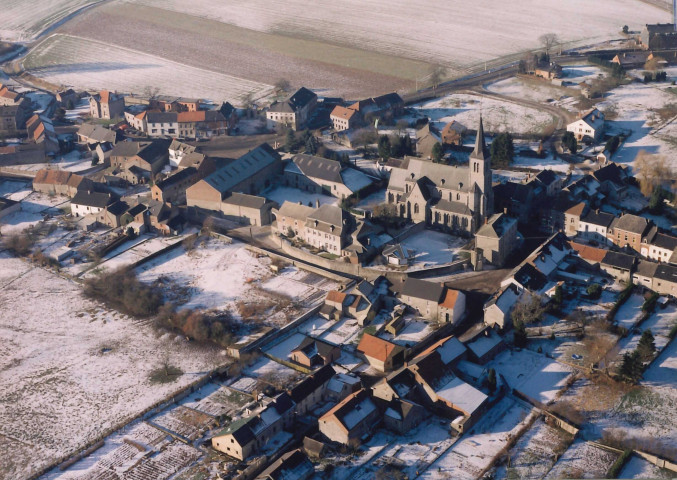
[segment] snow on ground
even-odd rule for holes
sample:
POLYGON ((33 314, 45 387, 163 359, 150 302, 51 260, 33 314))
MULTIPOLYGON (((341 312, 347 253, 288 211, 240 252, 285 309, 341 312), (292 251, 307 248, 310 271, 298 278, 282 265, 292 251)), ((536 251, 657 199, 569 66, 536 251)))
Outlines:
POLYGON ((315 207, 318 200, 321 205, 327 204, 332 205, 337 205, 339 201, 338 198, 327 195, 303 191, 292 187, 278 186, 263 192, 261 195, 268 199, 277 202, 280 206, 286 201, 294 203, 302 202, 303 205, 315 207))
MULTIPOLYGON (((132 247, 130 248, 130 243, 125 244, 126 249, 121 253, 98 265, 97 271, 103 270, 114 271, 122 267, 132 265, 148 256, 183 240, 185 236, 179 236, 175 237, 147 237, 144 241, 137 243, 131 242, 132 247)), ((163 260, 167 261, 167 256, 163 255, 143 267, 154 265, 163 260)), ((180 247, 165 255, 169 256, 180 254, 183 251, 180 247)), ((85 276, 92 275, 96 273, 92 271, 85 276)))
POLYGON ((251 366, 245 369, 246 374, 256 378, 271 382, 272 381, 285 385, 293 382, 293 380, 298 379, 301 375, 300 373, 288 367, 278 363, 268 358, 261 358, 251 366))
POLYGON ((5 178, 0 180, 0 197, 7 198, 11 198, 12 195, 30 188, 30 181, 26 180, 5 178))
POLYGON ((333 326, 334 322, 317 315, 311 317, 301 325, 298 327, 298 331, 314 337, 317 337, 326 331, 333 326))
POLYGON ((54 96, 50 94, 38 91, 32 91, 24 95, 31 101, 31 106, 34 112, 41 115, 47 113, 46 111, 55 100, 54 96))
POLYGON ((36 268, 26 262, 0 254, 0 303, 2 310, 13 314, 0 316, 0 403, 4 406, 0 411, 0 451, 4 452, 3 471, 10 478, 23 478, 99 436, 108 429, 127 421, 146 408, 170 395, 179 388, 201 377, 223 358, 212 349, 199 349, 171 335, 157 337, 151 328, 84 298, 78 285, 40 268, 36 268), (171 364, 187 372, 171 383, 150 385, 149 373, 162 365, 161 356, 166 356, 171 364))
POLYGON ((606 76, 606 72, 602 68, 592 65, 568 65, 562 67, 562 80, 569 83, 576 84, 576 85, 582 82, 589 82, 595 79, 606 76))
POLYGON ((77 89, 96 90, 105 89, 123 92, 142 93, 147 86, 152 85, 165 95, 208 99, 217 102, 228 100, 235 103, 240 102, 244 95, 251 93, 256 98, 267 95, 272 89, 269 85, 230 76, 220 71, 195 68, 142 52, 111 45, 99 41, 61 34, 54 34, 35 46, 24 60, 23 64, 26 70, 37 77, 57 85, 64 85, 77 89))
POLYGON ((98 0, 42 0, 38 2, 30 0, 4 0, 2 14, 0 14, 0 37, 7 41, 25 41, 36 37, 45 29, 61 21, 81 7, 95 3, 98 0))
POLYGON ((386 189, 382 189, 371 194, 365 197, 358 202, 354 207, 361 209, 367 209, 372 210, 376 206, 385 203, 386 199, 386 189))
POLYGON ((484 124, 485 132, 498 132, 507 131, 518 134, 531 133, 539 133, 553 122, 553 117, 549 114, 524 106, 491 98, 465 94, 451 94, 440 98, 412 105, 411 108, 415 109, 417 114, 429 117, 434 126, 441 130, 446 124, 454 120, 472 129, 477 128, 481 111, 484 124))
POLYGON ((85 98, 81 98, 77 103, 72 110, 66 110, 65 118, 70 121, 74 121, 75 122, 81 120, 90 114, 90 108, 89 101, 85 98))
POLYGON ((565 453, 561 457, 545 478, 545 479, 552 480, 564 478, 605 478, 608 470, 619 455, 594 446, 581 439, 577 439, 565 453))
POLYGON ((513 167, 532 168, 530 169, 541 170, 547 169, 562 173, 567 173, 570 169, 570 163, 566 162, 559 158, 553 156, 551 152, 544 158, 538 158, 520 155, 518 150, 513 162, 513 167))
POLYGON ((603 102, 596 105, 601 111, 615 110, 617 116, 611 121, 607 123, 607 132, 611 134, 633 131, 613 157, 614 161, 620 163, 632 163, 640 150, 650 154, 660 154, 665 155, 668 163, 672 165, 673 169, 677 169, 677 145, 674 140, 677 135, 677 125, 674 121, 657 131, 652 131, 652 127, 661 127, 660 117, 650 110, 660 108, 672 103, 677 103, 677 97, 665 89, 666 84, 655 84, 631 83, 609 91, 603 102))
POLYGON ((622 469, 618 478, 633 479, 673 479, 675 476, 674 472, 660 468, 648 461, 636 455, 632 455, 622 469))
POLYGON ((387 332, 383 332, 378 336, 384 339, 403 346, 412 347, 431 333, 432 333, 433 329, 429 323, 421 319, 407 318, 405 328, 395 336, 387 332))
POLYGON ((510 77, 510 78, 489 84, 485 86, 488 91, 510 97, 524 99, 537 102, 546 102, 559 99, 571 95, 567 91, 567 89, 553 85, 550 81, 538 77, 530 78, 510 77))
POLYGON ((20 165, 12 165, 13 169, 28 173, 34 174, 39 170, 46 168, 56 168, 69 171, 76 173, 84 171, 92 168, 91 162, 91 158, 82 158, 81 154, 78 150, 74 150, 66 154, 57 157, 53 160, 46 163, 36 163, 20 165))
POLYGON ((374 0, 368 3, 358 0, 345 0, 318 4, 311 8, 302 0, 255 0, 233 4, 215 4, 208 0, 198 0, 188 3, 181 0, 136 0, 135 2, 193 15, 203 16, 240 27, 274 34, 292 32, 298 36, 326 42, 344 44, 362 49, 449 65, 453 70, 473 64, 480 64, 498 57, 541 47, 538 36, 553 31, 564 41, 580 40, 587 45, 618 36, 619 27, 630 18, 638 25, 669 20, 669 14, 654 7, 628 0, 602 0, 592 3, 581 0, 560 1, 548 0, 539 3, 536 9, 531 2, 511 2, 509 6, 503 1, 493 0, 479 3, 468 0, 446 3, 424 0, 418 3, 414 12, 408 0, 374 0), (521 36, 514 32, 525 32, 521 36))
POLYGON ((556 459, 567 447, 569 443, 573 440, 572 436, 559 429, 546 424, 541 416, 518 441, 508 454, 510 458, 510 467, 504 464, 497 468, 496 478, 542 479, 554 464, 556 459))
POLYGON ((614 318, 616 324, 629 330, 631 330, 640 319, 643 313, 641 309, 644 302, 643 296, 638 294, 633 294, 620 308, 617 312, 614 318))
POLYGON ((300 345, 306 337, 306 336, 300 333, 296 333, 283 339, 274 345, 265 349, 266 353, 276 358, 288 361, 292 351, 300 345))
POLYGON ((530 411, 522 404, 510 398, 506 397, 485 414, 478 424, 474 426, 470 432, 463 435, 459 441, 449 450, 441 455, 419 478, 430 480, 439 480, 451 478, 458 479, 474 479, 491 464, 494 458, 508 443, 526 421, 530 411))
POLYGON ((37 192, 32 192, 24 198, 21 202, 20 210, 11 213, 3 217, 0 221, 0 234, 4 235, 20 233, 25 229, 42 221, 45 215, 58 215, 64 213, 56 207, 67 205, 69 200, 65 197, 59 196, 51 196, 37 192))
MULTIPOLYGON (((449 264, 459 259, 459 254, 463 246, 467 245, 467 239, 440 232, 427 230, 415 234, 400 242, 405 249, 414 250, 415 254, 412 262, 407 270, 412 271, 449 264)), ((372 268, 387 269, 388 265, 383 265, 373 264, 372 268)))
MULTIPOLYGON (((336 468, 332 473, 330 479, 333 480, 363 480, 373 478, 373 475, 369 475, 370 471, 370 462, 383 452, 383 451, 393 440, 395 434, 385 431, 378 431, 365 443, 359 447, 359 455, 351 456, 346 462, 346 457, 342 455, 334 460, 330 455, 325 457, 325 461, 329 460, 333 464, 341 463, 340 468, 336 468), (360 474, 365 470, 361 470, 365 465, 367 469, 367 476, 363 478, 360 474)), ((318 477, 323 480, 328 477, 324 474, 318 477)))
POLYGON ((672 326, 677 324, 677 307, 670 305, 662 310, 658 309, 651 317, 642 323, 635 333, 621 339, 619 343, 620 349, 616 361, 620 362, 622 358, 623 354, 632 352, 637 348, 643 332, 650 329, 654 337, 654 342, 658 351, 662 350, 670 341, 668 336, 672 326))
POLYGON ((334 344, 346 346, 352 343, 356 343, 362 329, 358 324, 357 320, 344 317, 340 321, 336 322, 327 330, 318 337, 320 338, 334 344))
POLYGON ((541 354, 535 353, 529 350, 513 351, 506 350, 500 354, 488 364, 486 368, 494 368, 496 372, 504 376, 510 387, 515 389, 535 400, 546 404, 555 399, 557 394, 565 385, 567 378, 572 374, 573 369, 541 354))

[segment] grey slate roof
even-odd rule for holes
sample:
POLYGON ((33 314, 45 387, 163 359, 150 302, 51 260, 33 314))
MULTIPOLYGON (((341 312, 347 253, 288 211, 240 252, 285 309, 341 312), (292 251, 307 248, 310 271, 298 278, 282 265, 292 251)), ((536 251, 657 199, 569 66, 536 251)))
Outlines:
POLYGON ((677 237, 660 233, 658 233, 651 242, 651 245, 661 248, 670 250, 674 250, 677 246, 677 237))
POLYGON ((188 167, 173 174, 157 182, 156 186, 161 189, 164 189, 189 178, 197 174, 197 169, 193 167, 188 167))
POLYGON ((601 263, 603 265, 607 265, 614 268, 626 270, 631 270, 634 265, 636 258, 633 256, 617 252, 610 251, 606 253, 606 254, 601 263))
POLYGON ((93 141, 100 142, 98 143, 105 142, 115 143, 116 139, 116 134, 115 132, 100 125, 89 124, 85 123, 86 124, 82 124, 78 130, 78 135, 84 136, 93 141))
POLYGON ((490 154, 486 144, 483 125, 483 121, 480 115, 480 122, 476 138, 474 150, 471 154, 471 158, 479 159, 484 160, 489 158, 490 154))
POLYGON ((216 171, 205 178, 204 181, 221 193, 222 195, 229 191, 241 182, 253 176, 257 173, 275 162, 280 160, 280 155, 267 144, 264 143, 225 166, 220 168, 216 171))
POLYGON ((81 205, 100 208, 103 208, 112 203, 115 199, 110 193, 90 192, 81 190, 77 192, 71 201, 71 204, 81 205))
POLYGON ((517 221, 502 213, 498 213, 491 216, 485 224, 477 231, 476 236, 482 236, 487 237, 500 238, 511 225, 517 221))
POLYGON ((175 112, 147 112, 146 117, 146 121, 148 124, 155 123, 177 123, 178 119, 178 114, 175 112))
POLYGON ((656 270, 654 277, 658 279, 668 281, 672 283, 677 283, 677 266, 670 265, 664 264, 659 264, 656 270))
POLYGON ((434 282, 430 282, 409 277, 404 283, 401 293, 404 296, 408 296, 438 302, 440 301, 444 293, 445 287, 439 283, 434 282))
POLYGON ((445 199, 441 199, 431 208, 434 210, 439 210, 445 212, 454 213, 456 214, 469 216, 473 214, 466 205, 462 203, 454 201, 449 201, 445 199))
POLYGON ((314 212, 314 208, 304 205, 298 204, 293 202, 285 201, 279 209, 278 211, 280 216, 290 217, 299 220, 305 221, 308 216, 314 212))
POLYGON ((635 272, 637 275, 651 278, 654 276, 659 265, 660 264, 644 260, 639 260, 638 264, 635 272))
POLYGON ((642 235, 650 226, 650 221, 645 218, 630 214, 626 214, 618 218, 614 223, 613 228, 622 230, 642 235))
POLYGON ((605 212, 593 210, 589 210, 587 214, 583 217, 581 217, 580 221, 591 224, 608 228, 612 223, 616 217, 612 214, 605 212))
POLYGON ((470 183, 470 168, 466 166, 462 167, 439 164, 413 157, 408 159, 408 163, 406 168, 392 168, 388 189, 400 191, 404 192, 406 183, 416 181, 420 178, 425 177, 439 187, 444 187, 462 191, 469 191, 472 186, 470 183))
POLYGON ((269 107, 269 111, 283 113, 292 113, 298 111, 309 103, 314 99, 318 98, 316 94, 305 87, 302 87, 284 101, 280 102, 275 102, 269 107))
POLYGON ((315 156, 303 154, 299 154, 294 157, 293 162, 305 176, 342 184, 343 180, 341 176, 342 167, 341 163, 337 161, 315 156))
POLYGON ((259 209, 265 205, 267 201, 264 197, 245 194, 237 192, 234 192, 227 198, 223 200, 223 203, 233 205, 238 205, 242 207, 248 208, 259 209))

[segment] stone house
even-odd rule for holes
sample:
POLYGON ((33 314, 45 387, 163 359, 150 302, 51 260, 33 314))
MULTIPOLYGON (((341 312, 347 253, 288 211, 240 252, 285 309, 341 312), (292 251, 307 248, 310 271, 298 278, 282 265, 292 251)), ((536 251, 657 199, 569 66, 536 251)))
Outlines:
POLYGON ((587 212, 587 204, 584 202, 580 202, 572 207, 565 211, 565 227, 564 232, 567 237, 574 237, 578 234, 580 226, 580 222, 581 216, 587 212))
POLYGON ((304 128, 314 112, 317 105, 317 94, 304 87, 302 87, 285 100, 280 102, 276 101, 269 107, 266 113, 269 128, 273 128, 278 125, 288 126, 294 130, 300 130, 304 128))
POLYGON ((92 214, 98 214, 117 200, 112 194, 90 191, 79 191, 72 199, 70 203, 72 215, 76 217, 86 216, 92 214))
POLYGON ((114 228, 120 227, 123 223, 122 219, 129 208, 128 204, 122 201, 117 201, 108 205, 101 211, 97 214, 96 218, 99 223, 114 228))
POLYGON ((172 203, 181 203, 185 202, 186 189, 200 179, 197 169, 193 167, 189 167, 178 171, 154 183, 151 189, 151 198, 156 201, 172 203))
POLYGON ((607 237, 611 242, 621 248, 629 248, 639 253, 648 235, 651 231, 653 226, 653 222, 645 218, 630 214, 624 214, 619 218, 615 218, 608 229, 607 237))
POLYGON ((187 203, 189 207, 196 207, 206 210, 213 210, 220 211, 222 207, 222 202, 231 192, 238 192, 255 195, 270 185, 282 170, 282 163, 279 155, 269 144, 264 143, 230 163, 221 167, 186 190, 187 203))
POLYGON ((89 97, 90 113, 91 117, 99 119, 114 119, 123 116, 125 107, 124 96, 104 90, 103 91, 89 97))
POLYGON ((212 447, 229 456, 242 461, 261 448, 273 437, 279 433, 292 427, 294 415, 294 403, 287 393, 281 393, 261 411, 255 415, 234 421, 229 426, 212 437, 212 447))
POLYGON ((394 117, 402 113, 405 105, 403 100, 398 94, 393 92, 376 97, 373 97, 358 101, 348 106, 348 108, 357 111, 365 120, 369 120, 380 117, 394 117))
POLYGON ((643 257, 662 262, 671 262, 671 260, 677 251, 677 237, 661 233, 658 233, 656 227, 654 227, 644 240, 642 244, 640 252, 643 257))
POLYGON ((327 399, 336 402, 340 402, 348 396, 360 390, 361 388, 361 382, 358 376, 351 374, 338 373, 332 377, 327 386, 326 393, 327 399))
POLYGON ((332 441, 353 447, 357 447, 362 443, 362 439, 372 433, 374 426, 380 421, 380 412, 375 404, 369 396, 366 390, 360 390, 346 398, 326 413, 320 417, 318 422, 320 432, 332 441))
POLYGON ((329 365, 341 356, 341 351, 338 346, 329 343, 321 340, 309 337, 305 337, 299 345, 291 351, 290 357, 292 361, 309 368, 315 368, 319 366, 329 365))
POLYGON ((385 427, 400 434, 406 434, 420 425, 424 418, 428 416, 427 410, 423 407, 415 402, 396 398, 387 403, 382 406, 383 413, 383 423, 385 427))
POLYGON ((653 284, 656 271, 660 264, 644 260, 639 260, 633 273, 632 274, 632 282, 636 284, 651 290, 655 290, 653 284))
POLYGON ((478 252, 481 250, 483 258, 492 264, 500 267, 504 265, 508 257, 517 247, 517 220, 508 216, 503 213, 498 213, 493 215, 485 221, 487 222, 479 228, 475 236, 475 247, 478 252))
POLYGON ((591 173, 599 183, 601 192, 605 194, 610 199, 616 201, 622 200, 627 196, 628 190, 628 182, 630 175, 626 168, 622 167, 612 162, 591 173))
POLYGON ((306 218, 304 232, 305 234, 304 239, 306 243, 316 248, 326 251, 335 255, 340 256, 346 243, 350 230, 354 228, 354 219, 350 213, 334 205, 325 204, 316 209, 306 218))
POLYGON ((228 133, 228 120, 218 111, 207 111, 202 110, 198 111, 189 111, 176 114, 178 126, 178 138, 189 138, 198 140, 203 139, 208 139, 213 137, 227 135, 228 133))
POLYGON ((469 167, 463 167, 432 163, 421 159, 409 158, 405 168, 392 168, 386 196, 387 203, 395 205, 398 217, 408 219, 416 223, 425 222, 429 225, 461 233, 473 234, 493 210, 493 197, 490 155, 485 140, 481 118, 474 149, 470 156, 469 167))
POLYGON ((275 218, 274 227, 279 235, 290 236, 291 231, 296 236, 302 239, 305 239, 305 228, 306 220, 314 211, 313 207, 308 206, 287 201, 285 201, 279 209, 273 209, 272 213, 275 218))
POLYGON ((334 369, 329 365, 324 365, 312 374, 307 376, 288 391, 289 396, 293 401, 295 405, 295 415, 300 416, 304 415, 315 408, 319 404, 327 399, 327 389, 330 382, 334 377, 336 373, 334 369))
POLYGON ((179 136, 179 129, 178 114, 173 112, 168 112, 148 111, 145 116, 144 123, 145 128, 144 132, 150 137, 154 138, 169 137, 175 137, 179 136))
POLYGON ((467 132, 467 128, 459 122, 455 121, 451 121, 444 126, 441 133, 441 140, 444 145, 450 145, 459 146, 463 144, 463 137, 467 132))
POLYGON ((224 199, 221 204, 221 212, 224 218, 246 225, 257 226, 263 226, 271 224, 273 218, 272 211, 278 206, 277 203, 270 201, 263 197, 235 192, 224 199))
POLYGON ((284 179, 286 184, 298 189, 315 193, 327 195, 343 199, 367 187, 373 183, 371 179, 361 172, 346 166, 338 161, 305 154, 297 154, 284 170, 284 179))
POLYGON ((534 202, 535 194, 532 183, 526 184, 514 182, 504 182, 493 187, 494 211, 498 212, 502 211, 513 217, 518 219, 518 223, 525 224, 529 221, 532 213, 532 206, 534 202))
POLYGON ((512 310, 522 294, 520 290, 515 284, 511 284, 506 287, 495 294, 484 304, 484 324, 490 327, 497 327, 501 329, 508 328, 512 325, 511 316, 512 310))
POLYGON ((529 181, 539 185, 544 191, 546 196, 550 197, 554 197, 562 190, 563 182, 562 177, 551 170, 548 169, 542 170, 529 181))
POLYGON ((432 127, 430 123, 428 123, 416 131, 416 153, 421 157, 427 159, 432 159, 432 154, 435 144, 439 144, 442 145, 442 140, 437 130, 432 127))
POLYGON ((127 110, 124 114, 125 121, 135 130, 142 132, 147 132, 147 111, 135 112, 127 112, 127 110))
POLYGON ((116 132, 101 125, 87 123, 83 123, 79 128, 77 132, 78 143, 91 144, 89 145, 104 143, 110 143, 114 145, 117 141, 117 136, 116 132))
POLYGON ((403 362, 405 349, 400 346, 364 332, 357 349, 358 352, 362 353, 372 367, 381 372, 388 372, 399 367, 403 362))
POLYGON ((152 180, 164 167, 167 163, 168 159, 168 149, 169 141, 163 140, 155 140, 151 141, 126 141, 117 143, 109 155, 111 166, 119 172, 119 176, 130 183, 136 184, 152 180))
POLYGON ((649 50, 655 50, 677 48, 677 33, 675 30, 675 25, 670 23, 663 24, 659 23, 657 24, 645 24, 640 34, 640 42, 643 48, 649 50))
POLYGON ((613 214, 597 210, 589 210, 580 217, 578 223, 578 236, 589 241, 593 241, 603 245, 611 244, 609 236, 610 229, 616 218, 613 214))
POLYGON ((409 276, 401 287, 400 296, 401 301, 414 309, 421 317, 441 323, 451 323, 455 324, 460 322, 465 311, 465 294, 459 291, 446 288, 443 283, 435 283, 417 279, 409 276))
POLYGON ((176 139, 173 139, 168 149, 169 158, 169 162, 170 166, 174 168, 178 168, 181 162, 187 155, 191 154, 196 153, 197 147, 188 144, 180 141, 176 139))
POLYGON ((630 282, 633 270, 637 259, 634 256, 612 251, 608 251, 600 263, 600 268, 614 278, 621 281, 630 282))
POLYGON ((255 480, 281 480, 285 479, 302 480, 306 480, 315 474, 315 468, 308 458, 298 449, 288 452, 284 454, 264 470, 255 477, 255 480))
POLYGON ((0 135, 10 136, 15 135, 19 132, 24 124, 25 124, 26 116, 22 114, 21 108, 18 106, 0 106, 0 135))
POLYGON ((665 264, 659 264, 654 274, 653 283, 653 290, 662 295, 669 295, 677 299, 677 266, 665 264))
POLYGON ((465 314, 466 298, 464 293, 460 291, 451 289, 446 289, 444 296, 438 306, 438 322, 443 323, 449 323, 456 325, 462 320, 465 314))

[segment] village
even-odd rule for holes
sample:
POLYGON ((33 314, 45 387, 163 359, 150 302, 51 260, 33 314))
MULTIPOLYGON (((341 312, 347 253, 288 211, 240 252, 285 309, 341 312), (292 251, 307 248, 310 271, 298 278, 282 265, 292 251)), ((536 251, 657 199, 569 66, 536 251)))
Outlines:
POLYGON ((502 69, 447 82, 442 71, 429 76, 426 88, 345 99, 280 79, 266 97, 223 98, 171 97, 158 88, 129 92, 26 81, 31 75, 0 77, 0 302, 4 360, 0 360, 0 424, 0 449, 7 452, 0 477, 73 480, 160 479, 326 479, 671 478, 677 475, 677 165, 677 37, 674 24, 648 24, 616 41, 562 51, 554 38, 502 69))

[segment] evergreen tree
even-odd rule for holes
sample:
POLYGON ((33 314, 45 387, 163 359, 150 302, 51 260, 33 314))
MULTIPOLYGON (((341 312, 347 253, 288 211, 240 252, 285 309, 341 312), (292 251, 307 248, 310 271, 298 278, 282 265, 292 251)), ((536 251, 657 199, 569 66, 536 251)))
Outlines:
POLYGON ((307 139, 305 143, 305 153, 312 155, 315 155, 317 151, 318 145, 317 139, 313 136, 312 135, 307 138, 307 139))
POLYGON ((619 374, 628 381, 635 382, 641 377, 642 369, 642 362, 639 354, 636 350, 631 353, 625 353, 621 364, 619 368, 619 374))
POLYGON ((650 361, 655 353, 656 349, 653 335, 650 329, 646 329, 643 333, 636 349, 640 359, 643 361, 650 361))
POLYGON ((296 145, 296 137, 294 132, 292 129, 288 129, 286 134, 285 143, 285 148, 287 152, 291 152, 295 149, 296 145))
POLYGON ((653 214, 657 214, 661 213, 663 207, 664 201, 663 203, 664 197, 664 192, 662 188, 658 186, 656 186, 653 191, 650 198, 648 206, 649 211, 653 214))
POLYGON ((555 290, 555 292, 552 299, 554 305, 556 309, 560 309, 563 299, 562 286, 558 285, 555 290))
POLYGON ((514 144, 512 135, 509 133, 501 133, 492 141, 490 149, 492 165, 502 167, 507 167, 512 163, 514 156, 514 144))
POLYGON ((387 135, 383 135, 379 138, 378 145, 378 154, 382 159, 387 160, 391 155, 391 147, 390 140, 387 135))
POLYGON ((436 142, 433 146, 431 154, 432 158, 433 163, 440 163, 442 159, 443 153, 442 147, 440 143, 436 142))
POLYGON ((620 139, 618 135, 615 135, 607 141, 605 148, 607 150, 612 154, 614 154, 617 150, 620 145, 620 139))
POLYGON ((562 138, 562 145, 568 149, 571 153, 576 154, 578 147, 576 138, 573 132, 566 131, 562 138))
POLYGON ((524 323, 520 321, 516 321, 514 324, 514 343, 516 347, 522 348, 526 346, 527 342, 527 336, 525 327, 524 323))
POLYGON ((487 382, 487 386, 490 392, 492 393, 496 390, 497 382, 496 373, 494 369, 490 368, 488 371, 487 382))

